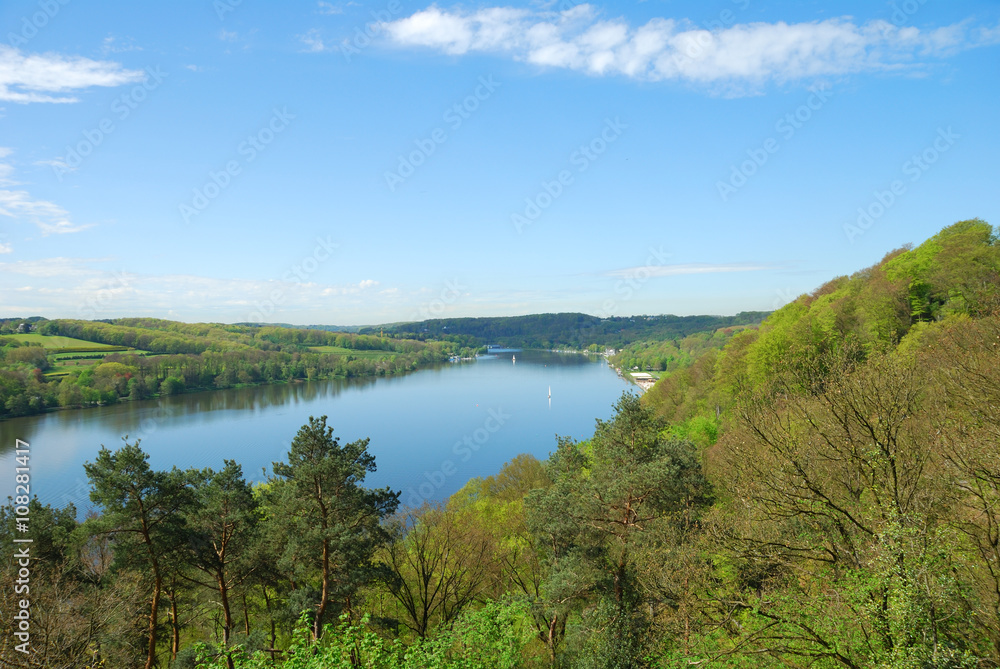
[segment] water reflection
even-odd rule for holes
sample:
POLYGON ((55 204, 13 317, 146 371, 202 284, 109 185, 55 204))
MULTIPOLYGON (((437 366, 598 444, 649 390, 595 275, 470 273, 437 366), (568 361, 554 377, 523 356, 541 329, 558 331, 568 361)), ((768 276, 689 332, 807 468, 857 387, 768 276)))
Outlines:
POLYGON ((237 459, 250 480, 261 480, 273 461, 283 459, 296 430, 312 415, 328 415, 336 435, 345 441, 368 437, 379 468, 367 482, 374 486, 388 485, 400 490, 422 490, 429 478, 439 482, 442 465, 452 460, 447 480, 433 486, 433 498, 442 498, 458 489, 472 476, 493 474, 507 459, 525 451, 544 458, 554 447, 556 434, 586 438, 592 433, 595 419, 608 417, 615 400, 627 386, 604 362, 583 356, 526 351, 517 353, 517 365, 511 363, 511 353, 500 353, 496 359, 450 364, 397 377, 324 380, 195 393, 82 410, 69 410, 0 422, 0 499, 13 492, 13 450, 16 437, 31 443, 32 490, 44 503, 90 505, 82 464, 93 459, 101 445, 116 449, 127 434, 130 441, 140 438, 154 468, 221 467, 224 458, 237 459), (510 417, 482 446, 469 452, 455 445, 490 424, 490 411, 510 417))

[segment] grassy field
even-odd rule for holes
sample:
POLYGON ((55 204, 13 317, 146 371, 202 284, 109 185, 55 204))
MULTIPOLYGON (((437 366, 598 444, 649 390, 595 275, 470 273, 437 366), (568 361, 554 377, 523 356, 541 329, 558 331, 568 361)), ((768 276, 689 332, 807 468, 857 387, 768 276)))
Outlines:
MULTIPOLYGON (((3 335, 24 343, 37 343, 42 345, 46 350, 51 367, 45 375, 50 378, 65 376, 71 370, 80 371, 84 368, 102 363, 105 355, 115 352, 119 352, 122 347, 118 347, 65 336, 46 336, 38 334, 3 335), (61 349, 75 349, 66 352, 61 349)), ((147 352, 133 349, 127 352, 141 354, 147 352)))
POLYGON ((45 348, 87 347, 96 350, 112 348, 111 346, 74 338, 62 336, 46 336, 38 334, 12 334, 14 335, 3 335, 24 343, 39 343, 45 348))
POLYGON ((351 355, 359 359, 377 359, 391 357, 394 353, 390 351, 374 350, 357 350, 334 346, 316 346, 309 349, 319 353, 342 355, 351 355))
POLYGON ((102 363, 102 359, 65 360, 64 360, 56 358, 50 359, 51 369, 58 371, 65 371, 72 369, 81 368, 102 363))

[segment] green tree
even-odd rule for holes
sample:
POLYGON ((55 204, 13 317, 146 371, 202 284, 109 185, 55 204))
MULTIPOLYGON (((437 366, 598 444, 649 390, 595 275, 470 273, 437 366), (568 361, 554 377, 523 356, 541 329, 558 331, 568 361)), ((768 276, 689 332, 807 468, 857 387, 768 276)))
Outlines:
POLYGON ((592 441, 580 445, 567 438, 560 441, 558 451, 551 456, 549 471, 553 486, 532 491, 527 498, 529 520, 542 545, 548 547, 551 570, 548 580, 548 598, 554 602, 564 602, 588 594, 598 602, 587 642, 590 660, 601 667, 626 667, 641 666, 649 620, 646 592, 639 582, 636 558, 644 542, 659 540, 658 526, 691 526, 710 501, 710 491, 692 443, 662 438, 665 427, 633 394, 624 394, 616 405, 613 420, 599 421, 592 441))
POLYGON ((220 472, 209 470, 189 473, 193 481, 194 502, 189 511, 187 520, 192 539, 189 546, 188 561, 201 575, 187 578, 193 582, 216 593, 222 613, 223 646, 228 646, 234 626, 233 609, 233 590, 243 584, 252 571, 255 546, 259 538, 259 505, 251 487, 244 479, 241 466, 232 460, 225 460, 225 466, 220 472))
POLYGON ((175 468, 169 472, 155 471, 149 467, 148 455, 142 451, 137 440, 113 452, 103 446, 94 462, 83 465, 92 487, 90 498, 103 509, 103 516, 88 521, 92 532, 112 536, 115 562, 119 567, 137 569, 145 573, 149 596, 146 669, 151 669, 156 663, 157 637, 159 629, 158 614, 166 578, 171 570, 171 560, 188 538, 184 512, 191 507, 192 496, 185 474, 175 468))
POLYGON ((367 438, 341 445, 323 417, 309 417, 309 422, 300 429, 292 442, 287 462, 274 462, 267 514, 274 530, 286 541, 279 563, 298 584, 318 578, 319 592, 312 596, 314 603, 313 636, 319 639, 332 604, 336 613, 351 611, 351 600, 358 588, 373 578, 372 556, 389 538, 380 523, 395 511, 399 503, 399 494, 387 488, 371 489, 362 487, 366 474, 376 471, 375 458, 367 450, 369 442, 367 438))

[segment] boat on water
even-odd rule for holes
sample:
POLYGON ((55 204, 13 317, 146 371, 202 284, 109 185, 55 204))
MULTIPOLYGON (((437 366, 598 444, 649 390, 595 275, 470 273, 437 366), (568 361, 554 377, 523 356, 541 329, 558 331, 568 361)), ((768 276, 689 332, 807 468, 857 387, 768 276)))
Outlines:
POLYGON ((516 355, 512 355, 512 363, 515 364, 516 364, 516 355))
POLYGON ((548 393, 548 398, 551 399, 551 386, 549 386, 548 393))

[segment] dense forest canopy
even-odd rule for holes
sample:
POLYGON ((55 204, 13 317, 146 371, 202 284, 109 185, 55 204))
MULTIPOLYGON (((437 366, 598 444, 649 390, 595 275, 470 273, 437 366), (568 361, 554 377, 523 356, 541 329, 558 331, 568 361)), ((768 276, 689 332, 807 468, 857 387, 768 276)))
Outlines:
MULTIPOLYGON (((1000 666, 1000 242, 989 224, 973 220, 956 223, 916 248, 898 249, 874 266, 828 283, 775 312, 755 328, 671 337, 625 351, 627 355, 666 356, 664 375, 647 394, 623 396, 586 441, 559 438, 546 462, 520 455, 493 476, 473 479, 446 501, 406 509, 392 490, 365 488, 365 475, 376 467, 363 438, 341 444, 323 418, 310 418, 266 483, 252 487, 234 462, 217 470, 153 471, 138 443, 101 451, 85 472, 102 513, 80 523, 73 508, 56 509, 25 498, 0 510, 0 541, 10 545, 20 504, 31 517, 35 534, 32 616, 40 631, 34 656, 16 655, 5 637, 0 657, 15 667, 394 668, 572 667, 577 668, 781 667, 786 668, 985 669, 1000 666)), ((5 588, 0 611, 14 611, 13 593, 5 588)))
MULTIPOLYGON (((396 324, 382 328, 385 332, 407 338, 445 340, 467 340, 478 346, 492 344, 528 348, 590 350, 599 351, 609 347, 618 348, 635 341, 683 338, 696 332, 711 331, 726 327, 757 324, 766 316, 768 312, 742 312, 734 316, 702 316, 644 315, 602 318, 579 313, 540 314, 510 317, 433 319, 419 322, 396 324)), ((360 332, 377 333, 380 328, 361 328, 360 332)))

